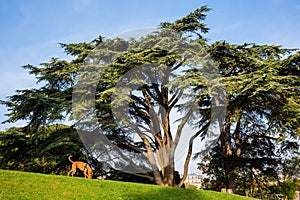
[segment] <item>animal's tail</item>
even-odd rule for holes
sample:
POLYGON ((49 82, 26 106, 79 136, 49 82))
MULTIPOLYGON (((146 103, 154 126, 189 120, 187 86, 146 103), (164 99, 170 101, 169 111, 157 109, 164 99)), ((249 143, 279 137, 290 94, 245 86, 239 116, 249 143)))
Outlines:
POLYGON ((68 158, 71 163, 75 163, 71 160, 72 155, 71 154, 68 158))

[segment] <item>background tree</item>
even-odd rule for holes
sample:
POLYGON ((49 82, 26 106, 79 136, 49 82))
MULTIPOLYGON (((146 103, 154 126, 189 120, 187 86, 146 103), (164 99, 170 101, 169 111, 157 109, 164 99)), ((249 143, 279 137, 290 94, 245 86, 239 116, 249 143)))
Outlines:
MULTIPOLYGON (((45 173, 62 174, 66 174, 69 169, 70 164, 67 158, 70 155, 78 159, 87 160, 93 164, 95 168, 99 168, 97 164, 84 148, 76 130, 73 126, 62 125, 59 123, 64 123, 70 117, 72 106, 72 88, 77 73, 83 58, 79 58, 70 62, 56 58, 53 58, 48 62, 43 63, 38 66, 26 65, 22 67, 30 72, 28 73, 35 76, 37 80, 37 84, 42 85, 40 88, 17 90, 15 95, 8 97, 8 100, 2 100, 0 103, 8 107, 8 119, 2 123, 12 123, 20 120, 24 120, 28 122, 23 128, 13 128, 1 133, 0 139, 1 149, 1 168, 45 173)), ((74 55, 73 49, 80 47, 82 50, 77 50, 77 53, 87 52, 93 48, 97 40, 90 43, 81 43, 69 46, 69 54, 74 55)))
POLYGON ((213 152, 208 153, 207 162, 203 162, 200 167, 213 173, 217 178, 217 190, 221 187, 230 188, 234 190, 239 184, 238 180, 244 174, 250 182, 254 179, 258 180, 259 176, 277 176, 281 160, 288 155, 284 153, 290 151, 298 151, 299 145, 296 138, 300 134, 296 131, 299 126, 299 84, 299 53, 295 53, 291 50, 282 48, 275 46, 247 44, 241 45, 231 45, 225 42, 217 42, 209 47, 209 51, 218 66, 226 87, 226 100, 227 110, 225 119, 219 122, 220 137, 215 147, 213 152), (252 174, 250 178, 246 176, 250 174, 252 174))
POLYGON ((81 142, 75 129, 65 125, 50 125, 48 126, 42 126, 38 128, 37 132, 26 132, 21 128, 12 128, 0 134, 0 151, 1 155, 0 160, 0 166, 2 169, 17 170, 53 174, 66 174, 70 168, 70 164, 67 158, 70 154, 77 158, 85 160, 87 159, 87 154, 86 150, 82 148, 81 142))

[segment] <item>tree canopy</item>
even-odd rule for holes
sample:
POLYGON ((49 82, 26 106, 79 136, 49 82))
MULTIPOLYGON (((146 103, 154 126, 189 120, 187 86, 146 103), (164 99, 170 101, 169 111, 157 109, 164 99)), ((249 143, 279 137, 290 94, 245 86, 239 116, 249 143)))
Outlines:
POLYGON ((292 152, 293 156, 299 156, 299 143, 297 139, 299 135, 299 89, 299 63, 293 61, 299 59, 299 53, 290 49, 286 49, 276 46, 248 44, 238 45, 231 45, 225 42, 217 42, 209 47, 209 52, 219 67, 221 73, 226 87, 226 116, 219 126, 220 130, 220 137, 215 147, 213 152, 209 152, 199 167, 209 171, 218 177, 217 182, 218 187, 236 188, 240 183, 237 182, 243 175, 245 179, 250 173, 250 179, 257 179, 262 176, 272 176, 277 180, 281 161, 290 156, 288 152, 292 152))

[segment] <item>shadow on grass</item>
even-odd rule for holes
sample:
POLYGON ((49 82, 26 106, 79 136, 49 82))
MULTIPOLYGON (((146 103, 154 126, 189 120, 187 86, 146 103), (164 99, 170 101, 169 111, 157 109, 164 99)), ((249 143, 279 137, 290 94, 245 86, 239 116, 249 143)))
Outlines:
POLYGON ((181 200, 188 199, 193 200, 198 199, 202 200, 201 195, 198 190, 191 189, 175 188, 162 186, 157 189, 156 188, 158 187, 152 189, 152 191, 151 191, 129 192, 123 195, 122 194, 122 199, 142 200, 177 200, 175 199, 181 200))
POLYGON ((255 198, 249 198, 242 196, 236 195, 232 195, 225 193, 218 192, 205 190, 189 189, 179 188, 165 187, 161 186, 163 187, 155 187, 160 189, 154 189, 154 188, 150 191, 144 192, 146 191, 136 192, 129 192, 125 194, 127 195, 122 195, 121 199, 143 200, 221 200, 219 199, 226 200, 250 200, 255 198))

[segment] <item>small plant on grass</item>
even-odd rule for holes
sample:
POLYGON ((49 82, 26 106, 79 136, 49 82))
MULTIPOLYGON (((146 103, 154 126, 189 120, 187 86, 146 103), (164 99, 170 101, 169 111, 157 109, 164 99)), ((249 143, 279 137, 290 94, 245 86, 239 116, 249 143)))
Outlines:
POLYGON ((280 189, 281 193, 288 197, 289 200, 293 200, 297 186, 295 182, 290 180, 289 180, 287 181, 286 181, 280 184, 280 189))

